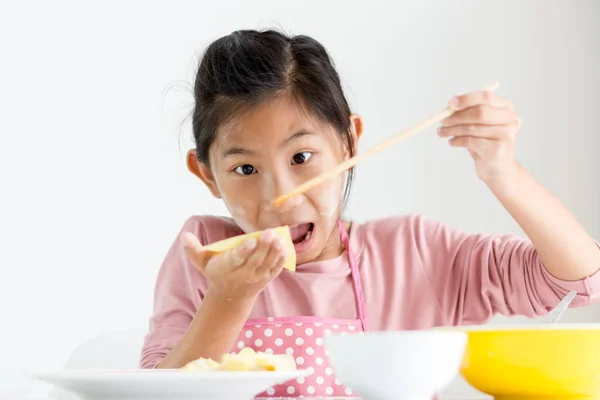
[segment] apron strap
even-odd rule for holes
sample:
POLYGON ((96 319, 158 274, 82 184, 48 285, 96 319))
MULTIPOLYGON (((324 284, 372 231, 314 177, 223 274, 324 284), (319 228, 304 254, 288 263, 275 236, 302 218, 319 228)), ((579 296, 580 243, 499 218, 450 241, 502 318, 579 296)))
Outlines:
POLYGON ((339 219, 338 226, 341 240, 346 250, 351 271, 351 273, 355 295, 358 314, 359 319, 362 325, 363 331, 367 332, 368 328, 366 315, 364 294, 359 271, 357 261, 350 248, 350 242, 349 237, 343 222, 339 219))

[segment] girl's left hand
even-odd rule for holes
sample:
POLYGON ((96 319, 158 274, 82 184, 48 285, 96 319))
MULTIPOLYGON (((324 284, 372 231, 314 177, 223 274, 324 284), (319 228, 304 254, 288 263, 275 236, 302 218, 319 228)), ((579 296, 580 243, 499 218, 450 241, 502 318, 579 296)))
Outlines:
POLYGON ((449 107, 457 111, 449 117, 442 121, 438 133, 442 137, 451 137, 449 144, 454 147, 462 147, 468 149, 475 162, 475 166, 478 177, 488 184, 499 181, 506 182, 518 169, 518 164, 515 157, 515 139, 521 124, 520 120, 509 101, 489 91, 482 91, 453 97, 449 102, 449 107))

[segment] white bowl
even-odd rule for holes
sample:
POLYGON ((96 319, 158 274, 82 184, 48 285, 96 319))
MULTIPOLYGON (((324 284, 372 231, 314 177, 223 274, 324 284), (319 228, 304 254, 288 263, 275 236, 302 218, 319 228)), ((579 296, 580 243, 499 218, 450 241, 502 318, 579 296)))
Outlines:
POLYGON ((348 387, 365 399, 374 400, 402 399, 407 400, 429 400, 444 389, 457 377, 468 339, 466 332, 446 331, 401 331, 399 332, 372 332, 364 335, 330 336, 326 338, 328 357, 337 377, 348 387))

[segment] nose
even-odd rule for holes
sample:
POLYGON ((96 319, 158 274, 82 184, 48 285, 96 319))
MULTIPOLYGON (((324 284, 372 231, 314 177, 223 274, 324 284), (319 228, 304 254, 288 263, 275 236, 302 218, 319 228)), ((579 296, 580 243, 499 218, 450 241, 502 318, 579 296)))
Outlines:
POLYGON ((278 206, 273 205, 273 200, 277 197, 288 193, 296 187, 299 183, 295 181, 294 176, 286 169, 280 169, 276 171, 262 174, 262 207, 265 212, 284 212, 289 211, 303 203, 303 196, 294 196, 278 206))

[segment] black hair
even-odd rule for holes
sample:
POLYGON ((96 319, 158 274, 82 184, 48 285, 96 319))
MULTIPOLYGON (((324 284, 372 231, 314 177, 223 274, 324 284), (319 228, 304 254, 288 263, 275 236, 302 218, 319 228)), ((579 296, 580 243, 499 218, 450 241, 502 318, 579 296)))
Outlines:
MULTIPOLYGON (((240 30, 220 38, 208 46, 200 62, 194 85, 194 110, 192 116, 192 126, 198 160, 209 166, 209 151, 219 128, 224 124, 239 116, 241 112, 277 95, 288 95, 319 119, 333 126, 345 143, 350 154, 354 156, 354 144, 350 129, 350 108, 343 92, 339 76, 327 51, 318 41, 305 35, 291 36, 275 31, 240 30)), ((343 199, 343 208, 347 203, 354 177, 354 169, 349 169, 343 199)))

